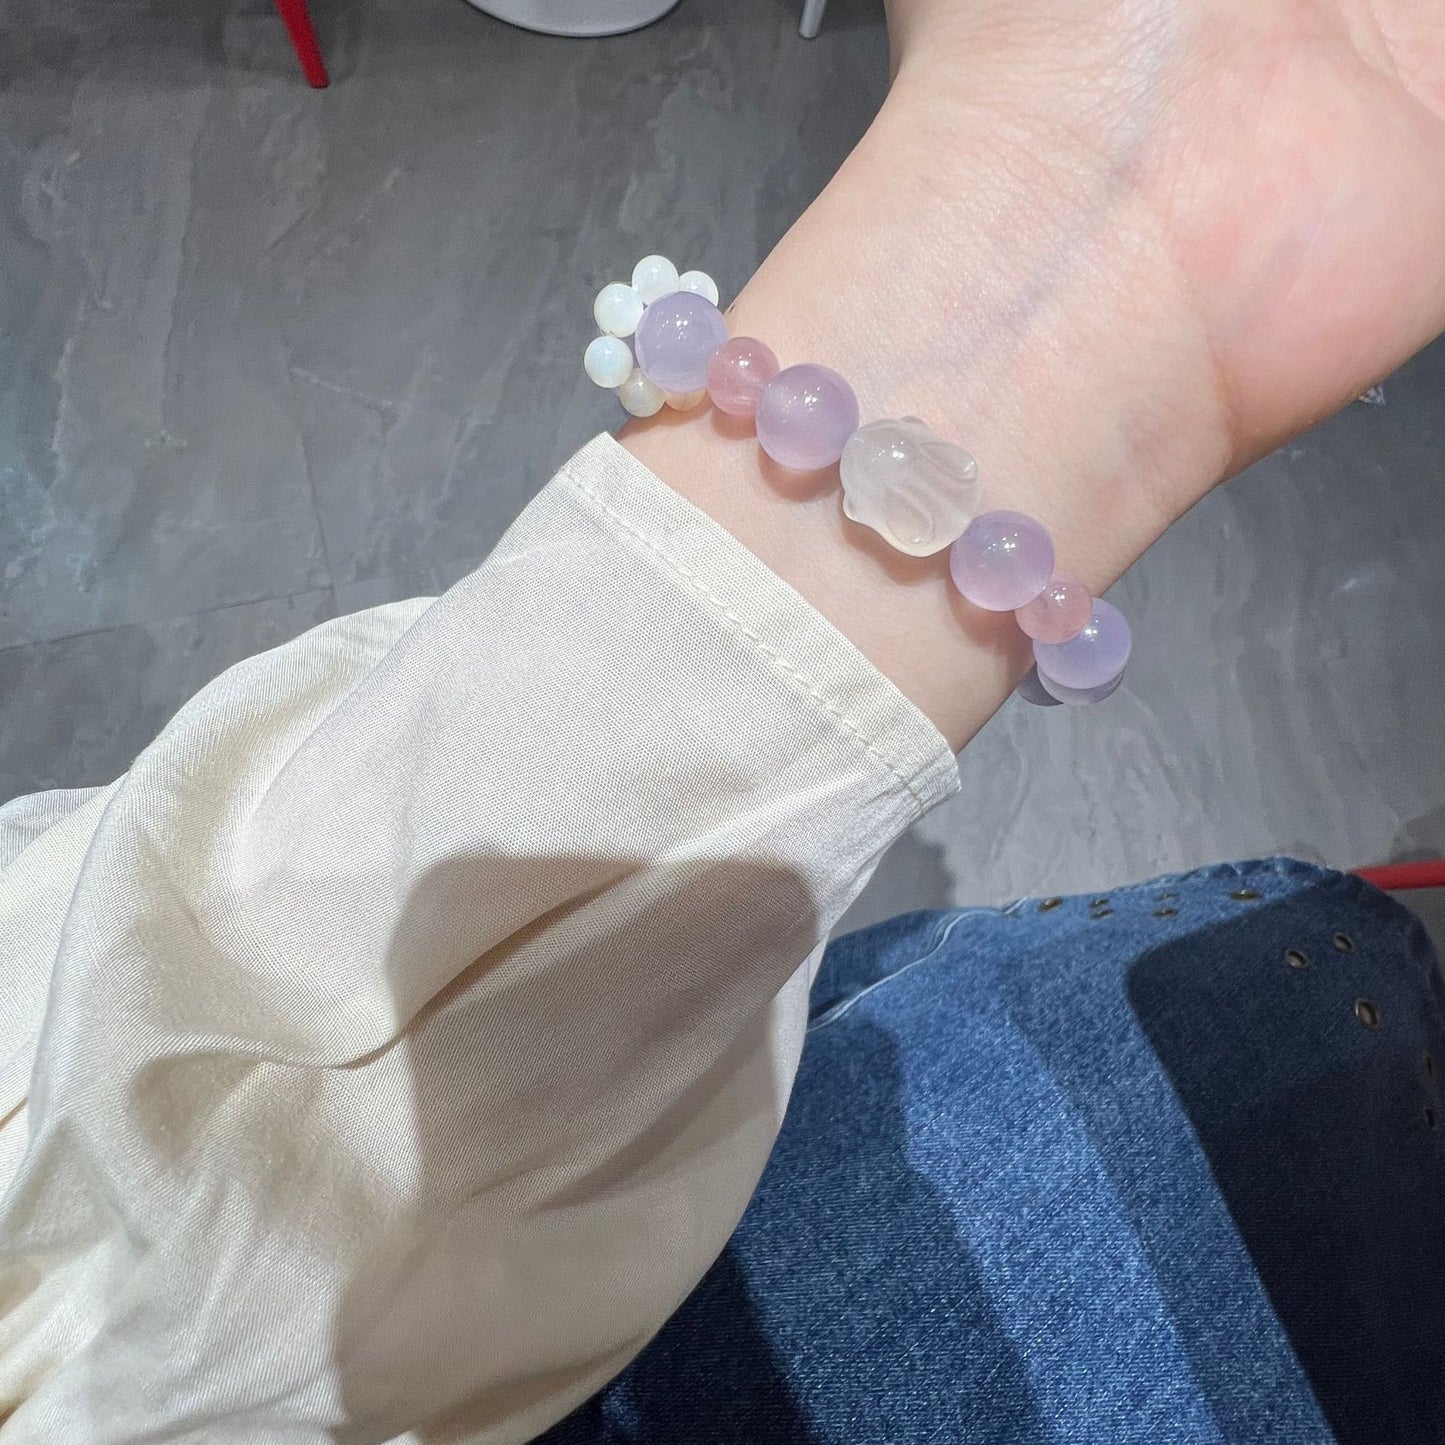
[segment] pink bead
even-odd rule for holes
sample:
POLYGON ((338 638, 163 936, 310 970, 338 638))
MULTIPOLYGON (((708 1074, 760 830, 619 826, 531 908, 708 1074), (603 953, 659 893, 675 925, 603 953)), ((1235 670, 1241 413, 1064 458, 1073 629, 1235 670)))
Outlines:
POLYGON ((859 406, 852 388, 838 372, 817 364, 806 363, 783 370, 766 386, 755 417, 759 445, 779 466, 798 471, 816 471, 837 463, 851 434, 859 427, 859 406))
POLYGON ((765 343, 752 337, 738 336, 728 340, 713 352, 707 365, 706 386, 711 403, 720 411, 731 416, 750 417, 755 414, 764 389, 779 374, 780 366, 774 353, 765 343))
POLYGON ((1051 539, 1042 524, 1027 515, 1001 509, 976 516, 950 549, 950 575, 959 592, 972 604, 991 611, 1013 611, 1034 600, 1044 588, 1054 572, 1054 551, 1051 539))
POLYGON ((1049 643, 1060 643, 1078 635, 1089 622, 1093 600, 1087 588, 1072 576, 1056 573, 1037 598, 1015 610, 1015 615, 1021 629, 1034 640, 1049 643))

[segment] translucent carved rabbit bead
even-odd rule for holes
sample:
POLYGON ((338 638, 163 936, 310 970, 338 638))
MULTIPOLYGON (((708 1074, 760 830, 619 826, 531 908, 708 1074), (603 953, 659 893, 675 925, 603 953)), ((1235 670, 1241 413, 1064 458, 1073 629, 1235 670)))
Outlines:
POLYGON ((977 462, 966 450, 942 439, 917 417, 879 420, 860 427, 848 440, 840 462, 845 514, 851 519, 874 529, 893 546, 912 556, 930 555, 948 546, 962 533, 978 509, 979 490, 977 462))

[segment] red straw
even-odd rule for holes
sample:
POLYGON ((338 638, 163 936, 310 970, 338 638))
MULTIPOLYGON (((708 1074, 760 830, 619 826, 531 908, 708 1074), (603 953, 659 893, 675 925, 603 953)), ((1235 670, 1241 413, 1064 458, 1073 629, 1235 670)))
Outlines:
POLYGON ((276 6, 287 29, 307 82, 314 88, 325 88, 330 84, 308 10, 307 0, 276 0, 276 6))
POLYGON ((1355 870, 1357 876, 1385 891, 1399 891, 1430 888, 1445 888, 1445 859, 1377 866, 1355 870))

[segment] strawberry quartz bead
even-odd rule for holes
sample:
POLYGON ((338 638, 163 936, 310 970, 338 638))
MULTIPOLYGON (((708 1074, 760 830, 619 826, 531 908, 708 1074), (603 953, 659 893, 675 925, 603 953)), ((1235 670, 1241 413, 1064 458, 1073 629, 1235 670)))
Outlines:
POLYGON ((1056 573, 1036 598, 1016 610, 1016 618, 1022 630, 1037 642, 1060 643, 1078 635, 1087 624, 1091 615, 1093 600, 1087 588, 1072 576, 1056 573))
POLYGON ((839 466, 847 518, 874 529, 895 548, 914 556, 927 556, 945 549, 962 533, 977 510, 979 491, 977 462, 967 451, 937 436, 917 417, 903 417, 872 422, 859 428, 848 440, 839 466))
POLYGON ((775 353, 763 342, 753 337, 739 336, 727 340, 712 355, 708 363, 706 381, 707 393, 713 405, 721 412, 734 417, 754 417, 765 387, 779 374, 780 366, 775 353))

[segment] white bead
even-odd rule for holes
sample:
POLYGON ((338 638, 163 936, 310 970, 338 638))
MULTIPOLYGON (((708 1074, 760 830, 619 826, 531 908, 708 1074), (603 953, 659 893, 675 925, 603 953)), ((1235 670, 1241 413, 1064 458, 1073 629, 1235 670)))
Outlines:
POLYGON ((584 353, 584 369, 589 379, 600 387, 615 389, 628 379, 635 365, 631 349, 623 339, 608 335, 595 338, 587 347, 584 353))
POLYGON ((682 411, 691 410, 699 406, 707 393, 705 388, 689 393, 682 394, 668 393, 665 397, 666 406, 675 410, 682 411))
POLYGON ((872 421, 854 432, 846 443, 840 464, 845 516, 873 528, 894 547, 913 556, 931 555, 950 545, 965 530, 977 510, 980 493, 977 463, 967 451, 938 437, 916 417, 872 421))
POLYGON ((719 291, 712 277, 699 270, 691 270, 684 273, 679 277, 677 289, 701 295, 715 306, 719 301, 719 291))
POLYGON ((602 288, 594 301, 594 318, 602 331, 615 337, 625 337, 633 334, 643 314, 644 302, 632 286, 619 282, 614 282, 602 288))
POLYGON ((671 261, 660 255, 650 255, 637 263, 632 276, 632 287, 646 305, 678 290, 679 275, 676 268, 671 261))
POLYGON ((635 368, 630 375, 617 389, 617 395, 628 412, 637 417, 649 417, 656 414, 664 405, 665 395, 639 368, 635 368))

